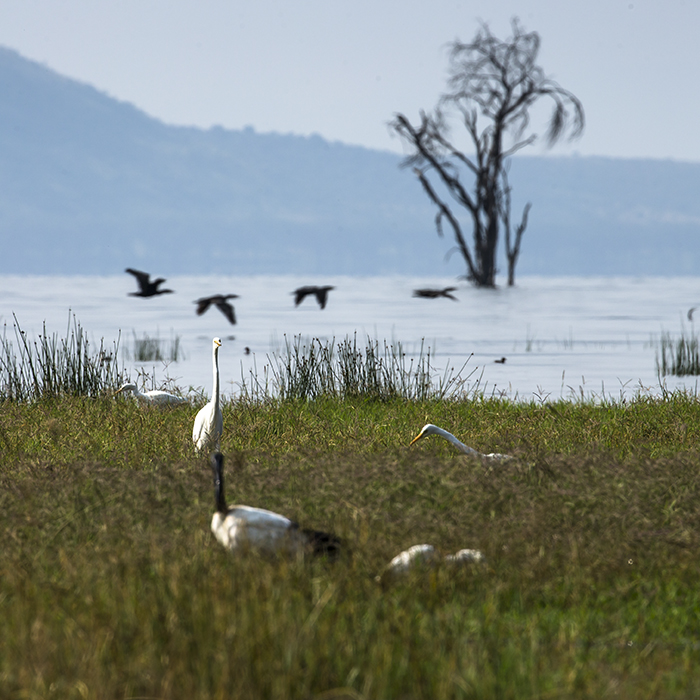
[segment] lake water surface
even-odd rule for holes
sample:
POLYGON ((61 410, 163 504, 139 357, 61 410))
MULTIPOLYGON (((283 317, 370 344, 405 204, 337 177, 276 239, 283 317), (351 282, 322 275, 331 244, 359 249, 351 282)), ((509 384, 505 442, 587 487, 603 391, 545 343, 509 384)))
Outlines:
MULTIPOLYGON (((224 394, 235 394, 239 383, 255 365, 259 375, 268 358, 295 337, 342 340, 355 334, 362 345, 367 336, 380 341, 401 342, 404 350, 415 354, 423 341, 438 371, 468 363, 463 377, 473 370, 472 383, 479 377, 481 391, 519 399, 588 397, 631 398, 638 392, 658 393, 661 389, 655 362, 662 331, 677 336, 694 330, 686 312, 700 303, 700 279, 692 277, 662 278, 576 278, 522 277, 514 288, 479 290, 460 282, 455 293, 459 300, 412 298, 414 288, 455 286, 453 279, 401 277, 173 276, 164 284, 176 293, 146 299, 126 296, 137 287, 130 274, 104 277, 0 276, 0 321, 6 324, 6 338, 14 341, 13 314, 31 338, 41 333, 44 321, 48 332, 64 336, 73 314, 96 346, 103 337, 109 346, 121 335, 120 352, 133 379, 141 368, 160 382, 169 377, 184 390, 202 387, 211 394, 211 338, 221 336, 220 367, 224 394), (177 336, 185 358, 173 363, 135 363, 130 359, 136 338, 160 337, 167 349, 177 336), (234 301, 238 323, 233 327, 215 307, 199 318, 192 302, 200 296, 234 292, 241 297, 234 301), (311 296, 295 308, 291 291, 304 284, 334 284, 323 312, 311 296)), ((683 388, 696 392, 696 377, 667 377, 662 381, 667 389, 683 388)))

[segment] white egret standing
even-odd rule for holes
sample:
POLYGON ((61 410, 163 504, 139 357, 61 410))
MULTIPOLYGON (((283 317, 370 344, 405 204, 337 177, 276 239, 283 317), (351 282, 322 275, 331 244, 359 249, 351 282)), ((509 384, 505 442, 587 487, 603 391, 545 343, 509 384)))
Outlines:
POLYGON ((505 460, 513 458, 510 455, 498 453, 483 454, 459 441, 456 437, 447 431, 439 427, 432 424, 426 424, 415 438, 411 442, 409 446, 412 445, 422 438, 431 435, 437 435, 447 440, 457 447, 463 454, 471 455, 494 460, 505 460))
POLYGON ((126 383, 116 391, 114 395, 124 392, 131 391, 136 398, 142 402, 153 405, 174 405, 187 402, 187 399, 164 391, 156 390, 152 390, 145 392, 141 392, 138 388, 136 384, 130 383, 126 383))
POLYGON ((264 509, 243 505, 227 506, 225 496, 223 469, 223 455, 219 452, 214 452, 211 456, 210 461, 214 476, 216 510, 212 516, 211 529, 215 537, 223 546, 232 551, 251 550, 268 554, 323 554, 333 558, 340 554, 341 544, 340 538, 328 533, 300 528, 297 523, 281 515, 264 509))
POLYGON ((212 343, 213 351, 213 394, 211 400, 198 412, 194 422, 193 432, 192 436, 196 451, 200 451, 212 445, 218 451, 220 444, 220 440, 223 430, 223 417, 221 412, 219 391, 220 385, 218 359, 218 350, 222 344, 220 338, 214 338, 212 343))

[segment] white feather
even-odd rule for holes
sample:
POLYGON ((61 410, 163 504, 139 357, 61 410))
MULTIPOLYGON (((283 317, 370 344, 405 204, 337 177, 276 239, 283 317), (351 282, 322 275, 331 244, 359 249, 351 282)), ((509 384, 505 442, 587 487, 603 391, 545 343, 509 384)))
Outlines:
POLYGON ((241 505, 230 506, 226 514, 215 512, 212 518, 211 529, 217 540, 225 547, 231 550, 249 549, 271 554, 280 552, 295 553, 303 548, 305 541, 296 525, 286 517, 264 509, 241 505))
POLYGON ((438 552, 432 545, 426 544, 419 544, 411 547, 395 556, 386 567, 386 571, 397 574, 406 573, 412 568, 418 565, 435 563, 439 558, 438 552))

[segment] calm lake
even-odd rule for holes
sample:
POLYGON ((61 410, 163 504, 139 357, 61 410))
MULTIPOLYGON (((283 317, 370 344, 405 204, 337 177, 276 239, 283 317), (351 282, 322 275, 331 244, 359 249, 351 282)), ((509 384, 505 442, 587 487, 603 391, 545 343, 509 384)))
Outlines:
MULTIPOLYGON (((15 344, 13 312, 31 339, 46 330, 63 338, 74 315, 96 348, 103 337, 107 347, 120 338, 120 355, 134 380, 143 370, 159 384, 169 377, 181 389, 202 388, 211 395, 211 338, 221 336, 220 364, 223 394, 232 395, 254 366, 258 372, 296 336, 340 341, 355 334, 363 347, 366 338, 400 343, 409 356, 428 347, 437 373, 468 364, 462 372, 486 394, 500 394, 515 400, 606 397, 613 399, 661 391, 656 363, 662 331, 676 337, 696 331, 686 313, 700 302, 700 279, 692 277, 658 278, 578 278, 522 277, 514 288, 478 290, 452 279, 400 277, 172 276, 165 285, 176 293, 146 299, 127 296, 137 288, 132 276, 125 274, 105 277, 0 276, 0 319, 5 325, 5 336, 15 344), (133 362, 134 338, 159 337, 166 352, 178 338, 182 357, 176 362, 133 362), (214 306, 204 316, 196 316, 194 301, 201 296, 235 293, 236 326, 231 325, 214 306), (333 284, 325 311, 320 309, 312 296, 295 308, 292 290, 306 284, 333 284), (412 298, 414 288, 457 286, 457 300, 412 298)), ((697 378, 663 377, 666 389, 684 388, 696 392, 697 378)))

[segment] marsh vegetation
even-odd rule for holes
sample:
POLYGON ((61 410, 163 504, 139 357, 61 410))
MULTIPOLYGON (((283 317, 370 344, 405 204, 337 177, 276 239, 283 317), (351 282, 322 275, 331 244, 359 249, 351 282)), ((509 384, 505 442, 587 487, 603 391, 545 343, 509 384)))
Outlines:
POLYGON ((288 392, 284 397, 243 395, 223 404, 228 501, 264 507, 344 538, 353 554, 334 563, 234 556, 219 546, 208 529, 215 502, 208 459, 194 455, 190 437, 196 404, 163 409, 104 394, 41 393, 30 400, 5 399, 0 406, 0 509, 5 537, 0 559, 0 696, 10 698, 375 698, 694 697, 700 690, 700 646, 697 641, 700 581, 700 407, 694 396, 678 393, 616 401, 509 402, 476 394, 417 397, 388 393, 288 392), (421 570, 382 586, 374 578, 397 552, 418 543, 430 543, 446 554, 469 546, 485 553, 485 565, 421 570), (443 426, 479 451, 511 453, 516 458, 500 465, 465 457, 437 437, 406 447, 426 421, 443 426))
POLYGON ((145 332, 140 339, 134 332, 133 337, 132 351, 129 358, 136 362, 177 362, 184 358, 183 349, 181 343, 181 337, 178 335, 172 335, 169 341, 160 338, 157 334, 154 337, 145 332))
POLYGON ((682 329, 680 336, 674 337, 669 331, 661 334, 658 346, 656 358, 657 371, 661 378, 669 375, 680 376, 695 376, 700 375, 700 344, 697 334, 682 329))

